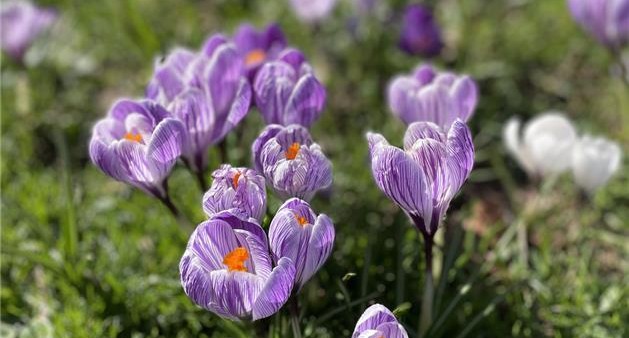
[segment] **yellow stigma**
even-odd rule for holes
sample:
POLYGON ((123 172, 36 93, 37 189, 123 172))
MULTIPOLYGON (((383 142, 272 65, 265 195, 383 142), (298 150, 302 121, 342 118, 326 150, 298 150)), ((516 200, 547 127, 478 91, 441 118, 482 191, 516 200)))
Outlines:
POLYGON ((298 153, 300 148, 300 144, 296 142, 294 143, 292 143, 286 151, 285 153, 286 159, 291 160, 295 159, 298 153))
POLYGON ((255 49, 248 53, 245 58, 245 64, 248 66, 254 65, 259 63, 265 60, 266 56, 266 54, 264 50, 260 49, 255 49))
POLYGON ((226 255, 225 256, 223 262, 227 267, 229 271, 240 271, 247 272, 247 269, 244 264, 247 259, 249 258, 249 254, 247 250, 243 247, 238 247, 226 255))
POLYGON ((302 227, 308 224, 308 220, 306 218, 295 213, 296 220, 298 221, 298 222, 302 227))
POLYGON ((237 172, 232 179, 232 184, 233 182, 234 189, 237 189, 239 184, 238 180, 241 175, 241 173, 239 172, 237 172))
POLYGON ((132 133, 128 132, 124 135, 124 139, 135 142, 140 143, 142 143, 142 137, 140 133, 132 133))

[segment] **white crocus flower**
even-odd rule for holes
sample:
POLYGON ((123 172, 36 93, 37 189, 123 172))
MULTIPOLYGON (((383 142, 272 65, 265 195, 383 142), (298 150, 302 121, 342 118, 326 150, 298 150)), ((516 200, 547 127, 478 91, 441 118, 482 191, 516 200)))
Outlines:
POLYGON ((508 121, 503 130, 503 139, 507 149, 515 158, 526 172, 531 176, 547 176, 560 173, 570 168, 571 164, 572 148, 577 139, 576 131, 569 119, 559 112, 547 112, 533 119, 527 123, 522 134, 520 122, 517 118, 513 118, 508 121))
POLYGON ((590 194, 593 194, 599 187, 603 186, 620 167, 621 159, 621 150, 618 144, 602 137, 594 137, 586 135, 577 141, 574 147, 572 155, 572 169, 575 180, 578 185, 590 194))

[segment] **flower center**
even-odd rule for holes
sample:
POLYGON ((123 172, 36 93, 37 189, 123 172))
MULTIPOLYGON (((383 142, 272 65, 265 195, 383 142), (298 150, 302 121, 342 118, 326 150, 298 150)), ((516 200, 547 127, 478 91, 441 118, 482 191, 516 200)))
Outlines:
POLYGON ((260 49, 256 49, 251 51, 246 55, 245 60, 245 64, 248 66, 254 65, 259 63, 265 60, 266 56, 266 54, 264 50, 260 49))
POLYGON ((300 214, 295 213, 296 220, 297 220, 299 224, 303 227, 307 224, 308 224, 308 220, 304 217, 299 215, 300 214))
POLYGON ((295 159, 298 153, 300 148, 300 144, 296 142, 294 143, 292 143, 288 148, 285 153, 286 159, 291 160, 295 159))
POLYGON ((247 259, 249 258, 249 254, 247 250, 243 247, 238 247, 226 255, 225 256, 223 262, 227 267, 229 271, 240 271, 247 272, 247 269, 244 264, 247 259))
POLYGON ((142 143, 142 137, 140 133, 135 133, 127 132, 124 136, 123 138, 127 140, 139 143, 142 143))
POLYGON ((241 176, 241 172, 237 172, 232 179, 232 184, 233 182, 234 189, 237 189, 239 184, 239 177, 241 176))

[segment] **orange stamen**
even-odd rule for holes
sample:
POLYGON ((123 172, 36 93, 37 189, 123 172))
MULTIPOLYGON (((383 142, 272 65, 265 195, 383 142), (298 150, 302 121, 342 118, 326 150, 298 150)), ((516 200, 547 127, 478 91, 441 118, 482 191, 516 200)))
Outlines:
POLYGON ((298 222, 302 227, 308 224, 308 220, 304 217, 297 214, 295 214, 296 219, 298 222))
POLYGON ((252 65, 257 64, 265 60, 266 56, 266 54, 264 50, 260 49, 255 49, 248 53, 245 58, 245 63, 248 67, 252 65))
POLYGON ((124 139, 139 143, 142 143, 142 137, 140 133, 132 133, 128 132, 124 135, 124 139))
POLYGON ((300 148, 300 144, 296 142, 294 143, 292 143, 286 151, 285 153, 286 159, 291 160, 295 159, 298 153, 300 148))
POLYGON ((240 172, 237 172, 232 179, 232 182, 235 190, 236 188, 237 190, 239 182, 238 181, 241 174, 240 172))
POLYGON ((238 247, 226 255, 225 256, 223 262, 227 267, 229 271, 240 271, 247 272, 247 269, 244 264, 249 257, 248 251, 243 247, 238 247))

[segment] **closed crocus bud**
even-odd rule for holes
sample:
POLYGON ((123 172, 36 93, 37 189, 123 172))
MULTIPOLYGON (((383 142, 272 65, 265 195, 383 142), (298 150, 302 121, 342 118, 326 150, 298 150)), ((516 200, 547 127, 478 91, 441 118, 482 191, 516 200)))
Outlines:
POLYGON ((397 319, 389 309, 382 305, 378 304, 374 304, 365 310, 359 319, 352 335, 352 338, 378 338, 382 337, 391 338, 408 338, 408 334, 402 325, 398 323, 397 319))
POLYGON ((475 82, 468 75, 458 75, 448 72, 438 72, 430 65, 420 65, 412 74, 395 77, 391 82, 388 89, 388 102, 392 112, 406 124, 422 121, 432 122, 447 130, 455 120, 459 119, 465 122, 472 116, 478 100, 478 90, 475 82))
POLYGON ((207 165, 207 151, 210 146, 218 143, 247 115, 251 100, 251 87, 245 75, 244 64, 235 47, 220 35, 214 35, 208 39, 200 52, 195 53, 182 49, 175 49, 163 62, 156 65, 153 77, 146 91, 147 97, 155 99, 166 107, 170 113, 185 125, 189 141, 183 152, 183 160, 195 173, 203 172, 207 165))
POLYGON ((245 65, 249 79, 253 81, 255 75, 262 64, 269 60, 274 60, 287 45, 284 34, 278 24, 270 24, 264 29, 260 31, 250 24, 246 23, 239 26, 233 37, 233 41, 238 52, 244 60, 245 65))
POLYGON ((289 298, 294 284, 295 270, 292 260, 286 257, 279 259, 275 265, 269 254, 268 240, 264 231, 253 218, 247 219, 236 213, 224 211, 199 224, 191 236, 184 254, 179 265, 181 283, 187 296, 198 305, 224 318, 235 320, 256 320, 270 316, 277 312, 289 298))
POLYGON ((399 47, 408 54, 425 56, 426 57, 432 57, 438 55, 443 47, 440 29, 433 17, 431 10, 424 6, 417 4, 413 4, 407 6, 404 12, 404 16, 399 44, 399 47))
POLYGON ((323 20, 330 15, 336 4, 337 0, 290 0, 291 6, 297 17, 302 21, 307 23, 311 23, 323 20))
POLYGON ((256 76, 253 87, 256 104, 267 124, 279 124, 283 125, 298 124, 308 127, 318 118, 323 110, 326 99, 326 92, 324 87, 316 78, 312 72, 312 67, 306 62, 302 53, 293 49, 286 49, 276 60, 263 65, 256 76))
POLYGON ((22 62, 24 56, 28 49, 36 38, 47 29, 56 21, 58 16, 55 10, 38 7, 27 1, 9 1, 1 5, 0 10, 0 23, 1 33, 0 45, 2 49, 15 60, 22 62))
POLYGON ((530 176, 547 176, 561 173, 567 170, 571 165, 572 148, 577 138, 575 129, 570 121, 562 113, 554 112, 548 112, 537 117, 528 122, 524 129, 523 136, 520 135, 520 121, 515 118, 509 120, 503 130, 503 138, 507 149, 530 176))
POLYGON ((263 173, 267 183, 276 193, 280 198, 287 199, 291 197, 296 197, 306 200, 310 200, 318 190, 325 189, 332 184, 332 164, 324 155, 319 145, 313 142, 307 129, 298 125, 292 125, 285 127, 277 125, 271 125, 266 127, 252 146, 253 160, 257 170, 263 173))
POLYGON ((572 155, 572 169, 575 180, 578 185, 590 194, 594 194, 596 190, 605 184, 620 167, 622 153, 620 147, 616 143, 601 137, 593 137, 585 135, 574 144, 572 155))
POLYGON ((286 256, 294 262, 296 270, 296 277, 295 287, 299 289, 321 268, 331 253, 335 236, 334 226, 330 218, 324 214, 316 215, 308 203, 296 197, 285 202, 279 209, 271 222, 269 230, 269 239, 271 250, 276 260, 286 256))
POLYGON ((89 152, 92 162, 107 175, 117 180, 133 185, 158 198, 162 199, 166 198, 164 182, 181 153, 187 141, 184 126, 179 120, 168 117, 167 111, 157 103, 146 100, 142 101, 120 100, 111 108, 106 118, 95 124, 89 146, 89 152))
POLYGON ((208 216, 218 213, 225 210, 231 210, 235 209, 248 217, 252 217, 259 221, 263 220, 266 210, 266 190, 264 177, 253 170, 248 168, 235 168, 229 165, 225 164, 211 174, 213 179, 210 189, 205 194, 203 198, 203 209, 208 216))
POLYGON ((570 11, 575 20, 587 31, 603 44, 614 49, 619 48, 629 41, 629 0, 568 0, 570 11))
POLYGON ((404 137, 404 150, 390 145, 381 134, 367 133, 370 150, 372 174, 378 187, 407 213, 418 229, 425 235, 432 237, 437 230, 452 200, 470 174, 474 161, 474 149, 470 131, 464 122, 457 120, 447 133, 432 122, 416 122, 409 126, 404 137))

